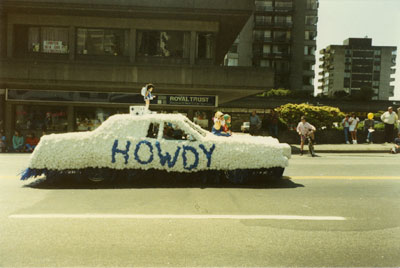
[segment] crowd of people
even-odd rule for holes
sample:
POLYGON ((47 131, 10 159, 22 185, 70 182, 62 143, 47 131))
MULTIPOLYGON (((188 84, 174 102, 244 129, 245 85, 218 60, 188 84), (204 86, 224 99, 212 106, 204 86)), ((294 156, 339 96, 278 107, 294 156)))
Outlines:
MULTIPOLYGON (((32 152, 39 143, 39 139, 35 137, 35 133, 28 133, 25 138, 20 131, 16 130, 9 145, 3 130, 0 130, 0 152, 32 152)), ((388 110, 382 114, 380 118, 384 125, 384 134, 386 143, 395 143, 391 153, 400 153, 400 123, 398 115, 394 112, 393 107, 388 107, 388 110), (398 125, 398 135, 394 138, 395 126, 398 125)), ((279 115, 273 108, 270 114, 262 120, 254 110, 249 117, 249 131, 250 135, 258 135, 263 124, 266 123, 270 135, 277 138, 278 134, 279 115)), ((341 122, 344 132, 344 139, 346 144, 357 144, 357 131, 360 120, 355 113, 345 115, 345 117, 341 122)), ((228 137, 232 135, 232 131, 231 116, 227 114, 223 114, 221 111, 217 111, 212 119, 213 121, 212 133, 218 136, 223 136, 228 137)), ((313 142, 316 128, 306 121, 306 117, 304 115, 297 126, 296 130, 300 136, 300 144, 302 153, 305 140, 309 134, 313 142)), ((374 143, 374 135, 376 124, 380 121, 374 121, 374 113, 368 113, 367 117, 363 122, 363 130, 365 133, 367 143, 374 143)), ((148 84, 143 89, 143 93, 146 106, 147 108, 150 100, 156 96, 150 95, 154 87, 152 84, 148 84)), ((398 111, 400 115, 400 107, 398 111)))
POLYGON ((39 142, 39 138, 35 137, 35 135, 33 132, 28 134, 24 137, 19 130, 16 130, 13 135, 10 144, 8 144, 6 137, 3 130, 0 130, 0 152, 14 152, 21 153, 25 152, 30 153, 34 151, 39 142))
MULTIPOLYGON (((384 139, 386 143, 390 143, 394 142, 395 137, 394 136, 395 130, 395 126, 398 125, 398 132, 400 132, 400 125, 398 115, 393 111, 393 107, 388 107, 388 110, 382 114, 380 118, 384 125, 384 139)), ((357 144, 357 130, 360 119, 353 113, 350 115, 346 115, 341 123, 343 127, 344 131, 344 135, 345 143, 350 144, 357 144), (350 143, 349 136, 349 132, 351 135, 351 141, 350 143)), ((366 136, 366 143, 373 143, 374 139, 375 125, 380 121, 374 121, 374 113, 368 113, 367 118, 363 122, 364 125, 363 130, 366 136)), ((400 111, 400 107, 398 110, 400 111)))

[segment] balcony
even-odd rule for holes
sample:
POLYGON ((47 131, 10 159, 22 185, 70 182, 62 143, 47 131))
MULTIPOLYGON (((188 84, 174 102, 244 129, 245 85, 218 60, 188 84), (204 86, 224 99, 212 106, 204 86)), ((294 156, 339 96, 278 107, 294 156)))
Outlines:
POLYGON ((313 70, 303 70, 303 75, 306 76, 310 76, 315 77, 315 71, 313 70))
POLYGON ((396 69, 395 68, 391 68, 390 70, 390 74, 395 74, 396 73, 396 69))
POLYGON ((289 13, 293 11, 293 7, 275 7, 274 11, 277 12, 285 13, 289 13))
POLYGON ((270 26, 274 25, 274 22, 270 21, 266 21, 256 20, 255 22, 255 26, 270 26))
POLYGON ((293 23, 292 22, 284 21, 275 21, 273 26, 278 27, 292 27, 293 23))
POLYGON ((304 61, 311 61, 315 62, 316 58, 316 56, 314 55, 304 55, 304 61))
POLYGON ((290 43, 291 41, 291 39, 290 38, 282 37, 284 38, 278 37, 274 37, 273 40, 273 42, 278 43, 290 43))
POLYGON ((255 22, 255 26, 258 27, 262 27, 266 26, 276 28, 283 28, 287 29, 288 28, 292 28, 293 24, 292 22, 282 21, 272 22, 274 21, 266 21, 256 20, 255 22))
POLYGON ((286 58, 290 58, 291 54, 290 53, 276 52, 267 52, 269 53, 264 53, 262 54, 263 58, 273 58, 277 59, 286 58))
POLYGON ((254 42, 273 42, 273 38, 271 37, 255 36, 254 38, 254 42))
POLYGON ((274 10, 275 9, 271 6, 265 6, 257 5, 256 3, 256 6, 255 11, 258 12, 273 12, 274 10))

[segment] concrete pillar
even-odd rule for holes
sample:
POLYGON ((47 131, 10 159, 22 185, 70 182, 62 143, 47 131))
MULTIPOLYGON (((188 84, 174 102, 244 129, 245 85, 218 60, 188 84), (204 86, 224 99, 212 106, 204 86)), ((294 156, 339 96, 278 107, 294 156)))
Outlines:
POLYGON ((5 89, 0 89, 0 130, 3 129, 4 129, 5 119, 5 89))
POLYGON ((6 102, 5 105, 5 136, 6 134, 8 144, 10 144, 12 137, 14 133, 14 126, 13 122, 14 118, 13 108, 11 104, 6 102))
POLYGON ((197 43, 197 36, 195 31, 191 31, 190 42, 190 65, 194 65, 196 63, 196 59, 197 43))
POLYGON ((72 132, 75 131, 74 108, 74 106, 73 105, 69 105, 67 109, 67 121, 68 125, 67 126, 67 130, 68 132, 72 132))
POLYGON ((192 109, 188 110, 187 118, 188 117, 192 122, 194 117, 194 113, 193 109, 192 109))
POLYGON ((137 33, 136 29, 132 28, 130 29, 129 40, 129 58, 131 63, 134 63, 136 60, 136 39, 137 33))
POLYGON ((7 16, 5 11, 0 6, 0 56, 2 57, 6 55, 7 45, 7 16))
POLYGON ((13 41, 14 37, 13 24, 8 24, 7 27, 7 57, 10 58, 13 56, 13 41))
POLYGON ((76 37, 76 28, 74 26, 70 26, 69 29, 69 45, 68 43, 69 51, 69 59, 70 61, 74 61, 75 60, 76 48, 76 41, 75 43, 76 37))

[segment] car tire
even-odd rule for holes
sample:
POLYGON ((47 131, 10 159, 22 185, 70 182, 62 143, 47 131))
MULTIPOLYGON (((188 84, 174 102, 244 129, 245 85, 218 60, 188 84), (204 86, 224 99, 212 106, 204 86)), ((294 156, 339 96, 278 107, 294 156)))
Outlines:
POLYGON ((269 170, 269 177, 274 180, 278 180, 282 178, 284 172, 284 168, 280 167, 274 167, 269 170))
POLYGON ((246 170, 240 169, 236 169, 238 170, 231 170, 225 171, 225 178, 230 182, 236 184, 241 184, 246 183, 249 177, 249 172, 246 170))

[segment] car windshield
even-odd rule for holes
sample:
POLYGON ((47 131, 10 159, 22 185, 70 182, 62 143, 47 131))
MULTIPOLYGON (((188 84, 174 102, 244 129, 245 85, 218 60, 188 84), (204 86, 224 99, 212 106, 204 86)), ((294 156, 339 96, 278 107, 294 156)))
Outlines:
POLYGON ((202 136, 205 137, 206 137, 208 132, 200 127, 200 126, 197 125, 191 121, 187 119, 186 118, 185 123, 186 123, 193 129, 202 136))

